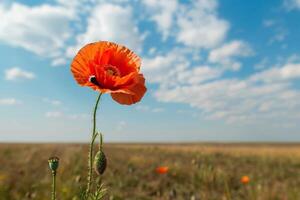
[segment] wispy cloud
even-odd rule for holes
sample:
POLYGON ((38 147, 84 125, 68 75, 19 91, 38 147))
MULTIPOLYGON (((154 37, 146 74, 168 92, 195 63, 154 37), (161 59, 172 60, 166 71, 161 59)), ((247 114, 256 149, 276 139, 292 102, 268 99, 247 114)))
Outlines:
POLYGON ((0 98, 0 105, 17 105, 22 103, 22 102, 14 98, 0 98))
POLYGON ((8 80, 12 81, 26 79, 33 79, 35 78, 35 74, 32 72, 26 71, 18 67, 15 67, 5 70, 5 79, 8 80))
POLYGON ((71 113, 71 114, 58 110, 52 110, 54 111, 49 111, 45 113, 45 117, 47 118, 51 118, 63 120, 85 120, 89 118, 89 115, 88 114, 80 113, 71 113))
POLYGON ((49 111, 45 113, 45 117, 50 118, 61 118, 63 115, 64 114, 60 111, 49 111))
POLYGON ((273 67, 265 70, 259 73, 253 75, 251 78, 252 81, 257 81, 272 82, 285 81, 300 78, 300 63, 288 63, 280 67, 273 67))
POLYGON ((276 23, 276 21, 272 19, 265 19, 267 20, 263 20, 263 25, 266 27, 271 27, 275 25, 276 23))
POLYGON ((267 67, 268 67, 270 61, 269 58, 266 57, 264 58, 258 62, 258 63, 254 65, 254 69, 258 70, 263 69, 267 67))
POLYGON ((273 44, 275 42, 280 42, 284 41, 287 37, 289 33, 287 29, 283 24, 284 23, 280 20, 270 19, 265 19, 267 20, 263 20, 263 26, 267 28, 273 32, 273 36, 269 39, 269 44, 273 44))
POLYGON ((164 102, 175 102, 188 103, 193 107, 198 108, 203 112, 208 119, 222 119, 228 122, 236 122, 238 121, 255 123, 258 120, 266 120, 275 121, 278 119, 284 118, 291 120, 295 120, 299 118, 300 104, 297 99, 300 98, 300 93, 298 90, 291 88, 291 81, 295 79, 299 79, 300 67, 299 63, 287 63, 279 67, 269 68, 250 76, 244 80, 236 78, 217 80, 203 84, 178 85, 166 88, 164 87, 160 88, 155 94, 158 99, 164 102))
POLYGON ((275 33, 274 36, 271 37, 269 41, 270 45, 271 44, 275 42, 281 42, 285 40, 288 35, 288 31, 282 27, 279 27, 275 29, 275 33))
POLYGON ((235 58, 240 57, 245 57, 253 55, 253 51, 247 43, 243 41, 236 40, 225 44, 218 48, 212 50, 209 54, 208 60, 213 63, 217 63, 221 64, 223 68, 225 68, 230 69, 235 71, 240 69, 241 65, 241 63, 236 61, 235 58))
POLYGON ((50 104, 54 106, 58 106, 62 105, 62 102, 58 100, 55 99, 43 98, 43 102, 45 102, 50 104))
POLYGON ((22 104, 22 101, 20 101, 14 98, 0 98, 0 105, 5 105, 10 106, 15 105, 22 104))
POLYGON ((135 109, 139 111, 147 112, 151 112, 156 113, 162 112, 166 109, 159 107, 153 107, 145 105, 139 105, 135 106, 135 109))
POLYGON ((284 6, 287 10, 300 9, 300 0, 284 0, 283 3, 284 6))

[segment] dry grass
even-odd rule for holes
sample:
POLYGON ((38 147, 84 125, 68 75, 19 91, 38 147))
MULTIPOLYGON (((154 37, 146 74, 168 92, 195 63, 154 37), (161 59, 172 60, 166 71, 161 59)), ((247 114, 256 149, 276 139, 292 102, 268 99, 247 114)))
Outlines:
MULTIPOLYGON (((103 179, 110 192, 107 198, 112 200, 125 199, 132 200, 175 199, 184 200, 211 199, 220 200, 224 199, 243 200, 265 199, 270 200, 300 200, 300 144, 280 144, 275 145, 269 144, 175 144, 171 145, 165 144, 156 145, 152 144, 109 144, 105 146, 105 151, 108 158, 108 168, 104 175, 103 179), (166 165, 170 167, 170 173, 163 175, 155 175, 155 168, 160 165, 166 165), (249 185, 243 185, 238 181, 242 175, 248 175, 251 180, 249 185)), ((86 159, 87 145, 79 144, 0 144, 0 200, 23 200, 30 199, 45 200, 50 198, 50 173, 46 163, 49 156, 56 155, 61 159, 58 175, 58 193, 59 199, 78 199, 77 195, 81 186, 84 186, 86 174, 86 159)))

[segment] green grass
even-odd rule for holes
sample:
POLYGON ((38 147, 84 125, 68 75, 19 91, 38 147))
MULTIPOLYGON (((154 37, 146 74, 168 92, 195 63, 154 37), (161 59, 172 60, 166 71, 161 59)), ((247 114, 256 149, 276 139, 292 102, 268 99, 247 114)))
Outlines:
MULTIPOLYGON (((110 144, 103 147, 108 159, 108 167, 102 178, 108 190, 107 199, 114 200, 122 199, 135 200, 171 199, 186 200, 210 199, 220 200, 224 199, 241 200, 300 200, 300 148, 296 145, 259 145, 255 144, 223 145, 192 144, 188 145, 148 145, 110 144), (169 166, 170 170, 168 174, 159 175, 155 173, 155 168, 161 165, 169 166), (241 185, 240 177, 247 174, 251 180, 248 185, 241 185)), ((77 200, 80 188, 85 187, 87 171, 87 145, 71 144, 43 144, 39 145, 21 144, 0 144, 0 200, 24 200, 29 199, 46 200, 50 199, 51 191, 51 176, 48 167, 48 157, 55 155, 61 158, 57 178, 57 189, 58 199, 77 200)))

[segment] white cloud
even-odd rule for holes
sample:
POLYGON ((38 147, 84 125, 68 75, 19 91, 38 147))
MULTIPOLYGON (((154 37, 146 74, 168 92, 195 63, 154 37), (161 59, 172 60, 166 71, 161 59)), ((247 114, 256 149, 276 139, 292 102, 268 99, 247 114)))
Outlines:
POLYGON ((163 39, 165 39, 170 35, 170 31, 174 23, 174 19, 175 17, 174 15, 179 6, 177 0, 162 1, 160 0, 143 0, 143 2, 148 8, 152 14, 151 19, 156 22, 156 23, 158 27, 159 31, 161 31, 163 36, 163 39))
POLYGON ((271 19, 267 19, 263 21, 263 25, 266 27, 271 27, 275 25, 276 23, 276 21, 271 19))
POLYGON ((77 51, 83 46, 88 43, 100 40, 107 40, 116 42, 124 45, 138 52, 142 51, 142 41, 145 35, 139 33, 137 23, 133 15, 133 10, 129 5, 125 6, 119 1, 111 1, 111 4, 101 0, 92 1, 88 0, 81 1, 75 0, 65 1, 67 0, 56 0, 56 4, 43 4, 34 6, 30 6, 16 2, 5 4, 0 2, 0 16, 1 20, 0 29, 0 41, 15 47, 20 47, 32 52, 40 56, 51 58, 51 66, 62 66, 66 64, 69 58, 74 56, 77 51), (72 22, 75 26, 70 26, 72 22), (75 44, 70 42, 75 40, 75 44))
POLYGON ((66 113, 62 111, 58 110, 53 110, 55 111, 49 111, 45 113, 45 117, 48 118, 59 118, 61 120, 84 120, 89 119, 89 115, 84 113, 71 113, 73 114, 66 113))
POLYGON ((219 48, 212 50, 209 55, 209 61, 214 62, 220 62, 220 60, 225 60, 229 57, 238 56, 247 56, 252 53, 252 51, 248 46, 247 44, 242 41, 232 41, 232 42, 225 44, 219 48))
POLYGON ((149 49, 148 54, 150 55, 154 55, 156 53, 157 49, 154 47, 153 47, 149 49))
POLYGON ((22 70, 23 69, 16 67, 12 67, 14 68, 7 69, 5 72, 5 79, 7 80, 11 80, 15 81, 13 80, 29 79, 34 79, 35 77, 34 73, 28 71, 22 70))
POLYGON ((62 57, 58 58, 54 58, 52 62, 51 63, 52 66, 62 66, 66 64, 67 63, 67 59, 65 57, 62 57))
POLYGON ((50 104, 54 106, 58 106, 62 105, 62 102, 60 101, 55 99, 43 98, 43 101, 50 104))
POLYGON ((177 41, 191 47, 204 48, 211 48, 216 46, 221 43, 225 39, 227 32, 229 28, 229 23, 225 20, 218 18, 216 10, 218 5, 216 0, 198 0, 193 2, 193 4, 189 6, 183 6, 177 17, 177 22, 179 29, 178 33, 176 37, 177 41))
POLYGON ((300 77, 300 64, 294 63, 287 63, 279 67, 274 67, 254 74, 243 80, 235 78, 227 79, 218 79, 207 82, 185 82, 185 84, 179 82, 173 86, 160 86, 154 94, 159 101, 166 102, 184 103, 188 104, 192 107, 198 108, 206 118, 216 120, 220 119, 229 122, 244 122, 257 123, 266 120, 273 121, 285 119, 292 120, 296 120, 300 118, 300 103, 298 99, 300 98, 300 93, 297 89, 293 89, 292 85, 290 81, 300 77))
MULTIPOLYGON (((235 79, 221 80, 211 82, 206 84, 186 86, 180 86, 167 89, 161 88, 155 94, 158 99, 164 102, 169 102, 186 103, 201 110, 208 119, 221 119, 228 122, 247 121, 258 122, 259 119, 265 119, 271 116, 281 117, 291 115, 291 111, 299 110, 299 104, 297 100, 300 96, 299 92, 291 91, 286 84, 270 84, 261 86, 249 83, 245 81, 235 79), (281 96, 279 96, 285 92, 292 92, 297 94, 284 102, 281 96), (261 109, 267 104, 269 104, 267 108, 261 109)), ((293 115, 297 116, 294 111, 293 115)))
POLYGON ((135 106, 135 109, 139 111, 149 111, 150 109, 150 107, 145 105, 139 105, 135 106))
POLYGON ((239 40, 235 40, 225 44, 218 48, 214 49, 209 53, 209 57, 208 60, 213 63, 217 63, 221 64, 225 68, 229 69, 236 70, 240 69, 241 65, 241 63, 234 60, 234 58, 239 57, 244 57, 252 55, 253 53, 252 49, 250 48, 248 44, 244 42, 239 40))
POLYGON ((21 101, 17 100, 14 98, 1 98, 0 101, 0 105, 16 105, 21 104, 21 101))
POLYGON ((145 76, 150 83, 158 83, 171 84, 175 81, 175 76, 180 72, 182 72, 188 68, 189 62, 186 58, 183 51, 182 50, 177 49, 170 51, 168 54, 164 55, 158 55, 154 57, 148 58, 144 58, 142 63, 143 67, 142 70, 145 75, 145 76))
MULTIPOLYGON (((292 87, 293 80, 300 78, 299 62, 289 61, 284 64, 267 69, 268 62, 263 62, 263 70, 243 79, 235 78, 224 78, 223 74, 228 70, 237 70, 242 66, 241 57, 251 56, 254 52, 248 43, 234 38, 230 41, 225 40, 230 27, 230 23, 218 15, 218 0, 198 0, 185 3, 175 0, 166 2, 157 0, 144 0, 142 5, 146 5, 146 16, 155 23, 164 40, 168 38, 174 42, 174 49, 164 48, 156 45, 161 43, 153 43, 149 50, 148 57, 144 58, 142 69, 147 81, 156 85, 154 95, 159 101, 185 103, 200 110, 208 119, 221 119, 228 122, 241 121, 256 121, 261 119, 284 118, 289 119, 299 117, 299 91, 292 87)), ((99 40, 110 40, 123 44, 136 51, 141 52, 143 45, 143 37, 138 28, 138 22, 134 15, 143 13, 135 13, 134 8, 124 2, 95 0, 96 1, 84 1, 88 6, 81 7, 83 1, 71 0, 57 0, 55 5, 44 4, 30 7, 19 3, 11 3, 5 6, 0 3, 0 17, 3 22, 0 26, 0 40, 10 45, 23 48, 35 53, 52 59, 52 65, 64 65, 69 58, 74 56, 77 50, 85 44, 99 40), (79 21, 70 28, 70 22, 79 21), (73 40, 74 43, 68 46, 73 40)), ((277 21, 271 20, 264 20, 263 26, 274 28, 274 36, 270 41, 283 41, 287 34, 282 27, 277 28, 277 21)), ((69 114, 58 111, 45 112, 45 117, 63 117, 60 119, 82 119, 88 116, 84 114, 69 114)), ((137 111, 162 112, 164 108, 145 106, 136 106, 137 111)), ((2 104, 13 104, 17 100, 7 99, 1 99, 2 104)), ((60 105, 60 101, 47 99, 51 105, 60 105)), ((19 69, 19 78, 29 77, 27 72, 22 74, 19 69)), ((126 122, 120 122, 118 127, 126 126, 126 122)), ((148 37, 152 37, 153 30, 147 33, 148 37)), ((295 1, 285 1, 294 2, 293 6, 295 9, 295 1)))
POLYGON ((103 3, 105 4, 100 4, 90 11, 91 13, 87 21, 87 26, 85 32, 77 36, 77 45, 67 48, 67 56, 73 57, 78 50, 84 45, 95 41, 104 40, 113 41, 124 45, 130 48, 135 51, 140 51, 142 43, 142 37, 140 33, 133 17, 132 8, 128 6, 120 6, 122 5, 103 3))
POLYGON ((185 48, 176 48, 171 51, 146 58, 143 61, 143 71, 146 77, 149 82, 158 84, 158 89, 154 92, 154 96, 160 101, 169 102, 186 103, 198 108, 210 116, 214 110, 223 109, 223 106, 230 104, 227 99, 221 99, 229 92, 233 92, 236 98, 240 96, 234 90, 242 89, 247 83, 241 80, 220 80, 223 74, 227 70, 238 70, 242 65, 238 59, 242 57, 253 55, 253 51, 247 43, 241 40, 234 40, 230 42, 224 43, 225 38, 230 24, 224 20, 219 18, 217 14, 218 1, 212 1, 200 0, 194 2, 190 5, 180 4, 175 17, 178 27, 174 34, 177 42, 185 44, 185 48), (203 48, 211 50, 208 54, 207 58, 203 57, 203 48))
POLYGON ((73 9, 82 8, 80 9, 84 9, 87 7, 84 7, 84 4, 89 4, 87 3, 91 1, 89 0, 56 0, 57 3, 69 8, 73 9))
POLYGON ((69 25, 70 21, 74 18, 74 14, 72 10, 65 7, 45 4, 30 7, 26 5, 14 2, 14 3, 5 6, 0 3, 0 17, 1 21, 0 26, 0 40, 3 42, 16 47, 21 47, 38 55, 41 55, 47 57, 56 57, 60 54, 62 49, 64 48, 65 42, 71 35, 71 30, 69 25))
POLYGON ((300 78, 300 63, 288 63, 283 66, 279 67, 274 67, 261 72, 254 75, 251 78, 252 81, 262 81, 266 82, 283 81, 299 78, 300 78))
POLYGON ((145 75, 146 79, 151 83, 157 83, 164 86, 168 86, 180 84, 184 84, 199 83, 213 79, 219 77, 223 73, 222 69, 207 65, 192 65, 192 59, 189 60, 188 57, 191 57, 191 51, 184 49, 174 49, 166 54, 158 55, 154 57, 146 58, 143 61, 143 66, 142 70, 145 75))
POLYGON ((226 36, 229 26, 228 22, 218 17, 217 12, 218 4, 216 0, 201 0, 191 1, 191 4, 184 4, 176 0, 165 1, 155 0, 143 0, 144 5, 146 5, 146 10, 148 11, 149 19, 155 22, 159 31, 160 31, 163 36, 163 41, 170 36, 174 36, 177 42, 181 43, 189 47, 202 48, 212 48, 222 43, 226 36))
POLYGON ((223 72, 219 69, 207 66, 197 66, 190 70, 185 70, 185 71, 180 73, 177 75, 178 79, 178 83, 185 84, 198 84, 212 79, 217 78, 221 76, 223 72))
POLYGON ((50 118, 59 118, 63 116, 63 113, 60 111, 50 111, 45 113, 45 117, 50 118))
POLYGON ((163 112, 164 110, 164 108, 157 107, 153 107, 155 108, 145 105, 139 105, 135 106, 135 109, 139 111, 147 112, 151 112, 156 113, 163 112))
MULTIPOLYGON (((158 89, 154 92, 154 96, 158 101, 190 104, 191 107, 198 108, 202 115, 209 119, 218 120, 224 120, 227 122, 253 122, 257 123, 267 120, 273 121, 285 119, 295 119, 299 118, 300 104, 297 100, 300 96, 300 92, 293 88, 291 81, 298 78, 298 67, 296 62, 286 62, 286 64, 267 69, 269 62, 265 59, 259 65, 259 69, 266 69, 242 79, 235 78, 232 72, 233 78, 224 78, 224 73, 228 70, 238 71, 242 65, 241 57, 242 58, 254 55, 254 51, 246 41, 234 39, 230 41, 226 41, 226 36, 229 29, 229 23, 225 20, 220 18, 217 13, 218 1, 198 0, 189 4, 180 4, 177 1, 177 8, 176 12, 167 11, 164 15, 173 16, 173 20, 167 21, 166 27, 159 23, 159 17, 163 18, 161 11, 163 5, 157 1, 153 0, 145 0, 154 12, 150 17, 157 25, 159 30, 164 36, 173 37, 177 42, 175 46, 183 43, 186 47, 179 49, 175 48, 167 53, 160 53, 148 54, 149 56, 143 60, 143 71, 148 82, 157 84, 158 89), (198 51, 196 54, 191 51, 198 51)), ((281 41, 285 39, 286 34, 281 26, 277 27, 278 23, 273 20, 265 20, 263 23, 265 27, 271 27, 275 26, 275 32, 274 41, 281 41)), ((150 107, 144 106, 136 109, 145 111, 149 111, 150 107)))

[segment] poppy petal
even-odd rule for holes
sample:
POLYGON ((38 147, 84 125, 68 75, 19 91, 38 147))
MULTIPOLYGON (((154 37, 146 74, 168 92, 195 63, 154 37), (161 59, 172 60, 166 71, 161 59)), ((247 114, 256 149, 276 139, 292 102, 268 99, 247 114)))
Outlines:
POLYGON ((109 60, 111 56, 111 50, 109 49, 107 50, 102 54, 101 59, 99 62, 100 65, 105 65, 109 63, 109 60))
POLYGON ((125 91, 111 93, 112 98, 120 104, 129 105, 139 102, 144 95, 147 90, 147 89, 145 86, 145 80, 142 74, 139 74, 139 75, 135 77, 135 82, 124 90, 125 91), (130 92, 126 92, 127 89, 130 92))
POLYGON ((138 56, 132 51, 123 46, 118 46, 116 50, 112 56, 110 62, 113 65, 118 67, 121 73, 121 77, 122 76, 126 75, 132 72, 139 72, 141 64, 141 60, 139 56, 138 56))

